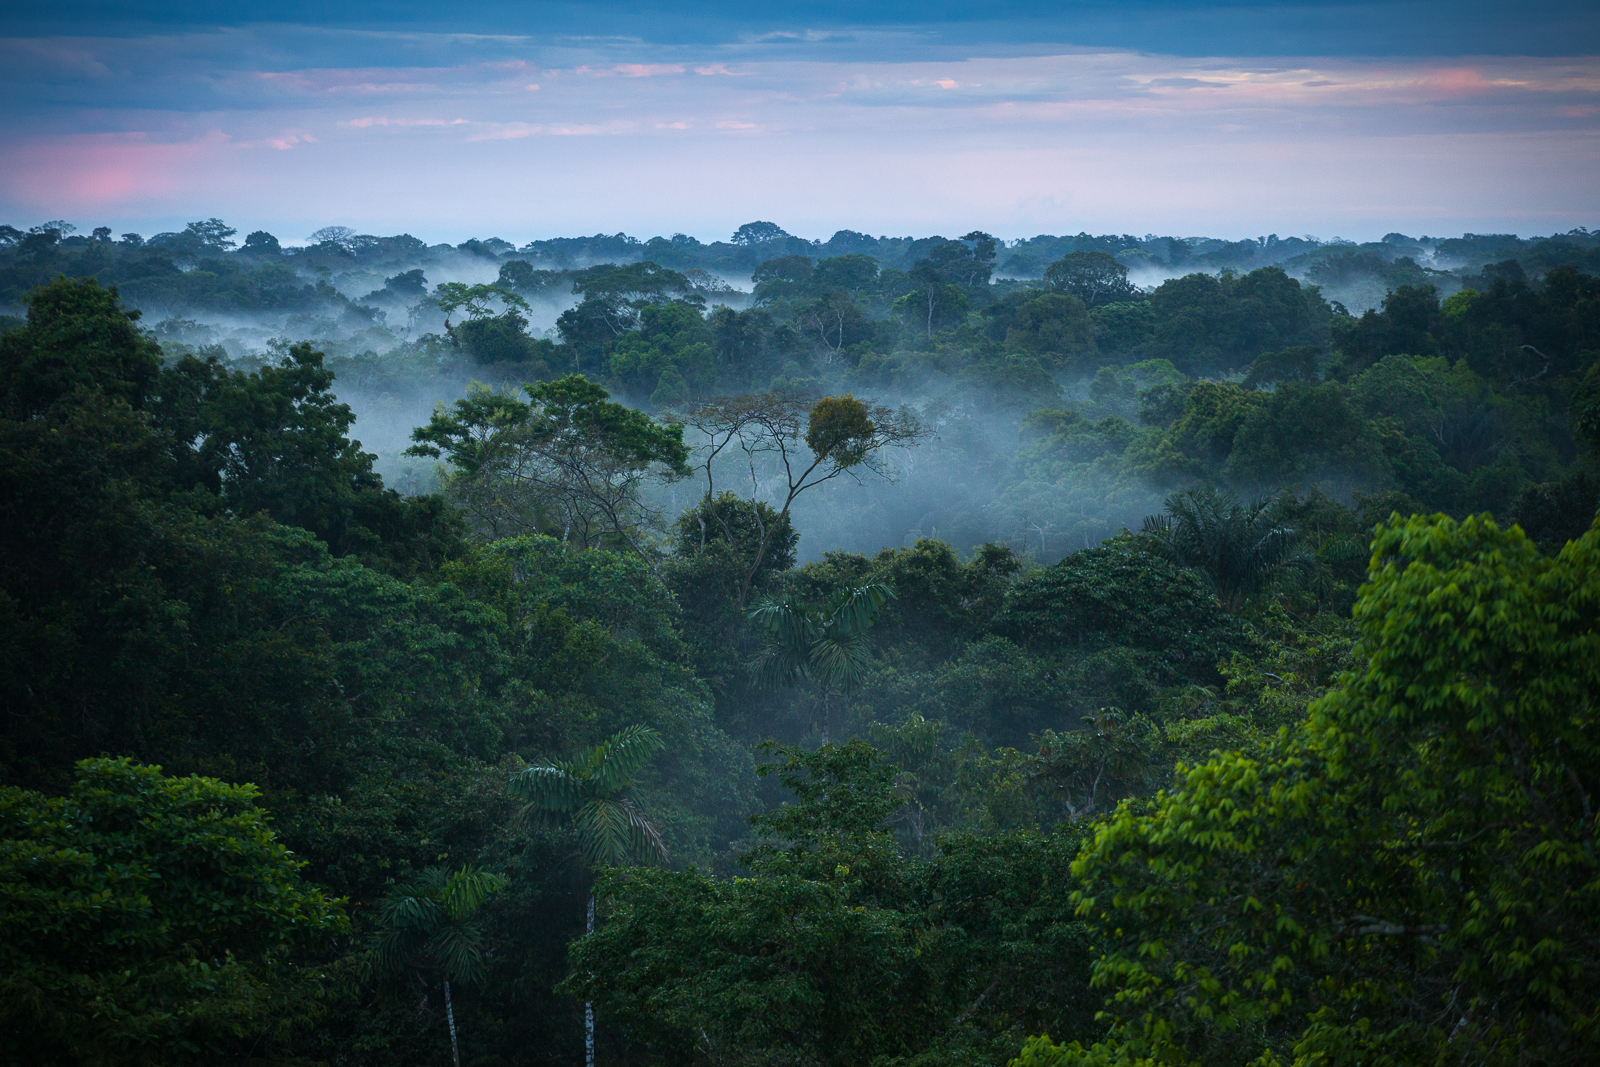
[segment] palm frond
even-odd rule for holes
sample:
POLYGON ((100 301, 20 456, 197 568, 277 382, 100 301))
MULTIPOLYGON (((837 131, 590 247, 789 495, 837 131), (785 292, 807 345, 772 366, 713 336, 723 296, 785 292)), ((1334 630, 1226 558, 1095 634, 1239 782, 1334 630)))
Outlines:
POLYGON ((574 818, 573 824, 579 839, 580 850, 591 865, 621 866, 636 858, 658 860, 663 863, 670 863, 670 857, 660 830, 636 798, 626 796, 591 800, 574 818))
POLYGON ((813 645, 810 655, 809 673, 823 687, 847 694, 851 692, 860 684, 871 664, 872 650, 865 633, 859 632, 829 636, 813 645))
POLYGON ((573 774, 569 768, 552 762, 528 767, 512 774, 509 785, 512 793, 528 801, 530 809, 551 812, 566 812, 574 810, 583 803, 585 791, 583 779, 573 774))
POLYGON ((824 609, 827 629, 844 634, 857 634, 871 626, 878 613, 888 600, 896 597, 892 587, 884 583, 872 583, 843 591, 830 600, 824 609))
POLYGON ((810 643, 797 649, 779 644, 768 645, 757 653, 751 664, 752 679, 758 688, 784 688, 795 685, 805 674, 809 659, 810 643))
POLYGON ((632 798, 624 798, 622 804, 628 816, 632 832, 634 853, 639 856, 652 856, 664 866, 670 865, 671 857, 660 829, 650 817, 641 804, 632 798))
POLYGON ((574 816, 573 825, 578 837, 580 851, 589 865, 621 865, 627 862, 632 834, 632 823, 626 810, 618 800, 597 798, 589 801, 574 816))
POLYGON ((471 916, 495 893, 505 888, 509 884, 505 878, 496 874, 476 870, 469 865, 449 876, 440 894, 439 901, 451 921, 460 922, 471 916))
POLYGON ((664 747, 664 741, 656 731, 645 725, 632 725, 605 740, 595 751, 599 756, 591 764, 588 774, 591 795, 606 796, 615 794, 627 788, 653 755, 664 747))
POLYGON ((482 936, 474 918, 490 896, 509 885, 504 877, 467 866, 450 874, 437 865, 416 873, 406 882, 391 889, 377 907, 381 926, 371 941, 362 972, 367 979, 388 975, 425 961, 439 968, 448 981, 478 982, 483 976, 482 936))
POLYGON ((485 977, 483 942, 482 932, 474 925, 469 923, 452 923, 440 929, 427 945, 429 954, 446 980, 461 983, 477 983, 485 977))
POLYGON ((362 964, 361 971, 364 982, 402 972, 427 940, 419 928, 405 929, 381 929, 371 940, 367 955, 362 964))
POLYGON ((751 621, 770 635, 779 647, 793 649, 803 648, 815 640, 822 623, 808 607, 789 601, 772 601, 768 600, 758 605, 750 614, 751 621))

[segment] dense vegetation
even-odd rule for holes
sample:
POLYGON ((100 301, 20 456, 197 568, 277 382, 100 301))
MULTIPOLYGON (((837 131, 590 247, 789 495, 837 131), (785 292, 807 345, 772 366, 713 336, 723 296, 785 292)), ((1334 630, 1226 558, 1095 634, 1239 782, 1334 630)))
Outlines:
POLYGON ((890 241, 843 233, 822 247, 752 223, 731 242, 467 242, 486 273, 429 284, 421 242, 340 234, 295 252, 213 221, 149 241, 0 230, 3 286, 20 313, 0 336, 0 970, 0 1049, 30 1063, 578 1063, 592 1013, 598 1062, 735 1064, 1586 1063, 1595 1059, 1597 696, 1600 299, 1591 238, 1410 242, 1457 273, 1343 245, 1096 239, 890 241), (268 310, 274 343, 250 350, 177 312, 268 310), (1317 287, 1337 270, 1394 279, 1372 310, 1352 317, 1317 287), (409 424, 381 458, 352 438, 386 411, 409 424), (332 282, 334 265, 396 272, 355 301, 332 282), (1176 269, 1158 286, 1138 287, 1135 249, 1176 269), (381 323, 384 307, 439 328, 408 340, 381 323), (529 316, 554 293, 552 336, 534 337, 529 316), (744 271, 754 291, 736 295, 712 271, 744 271), (129 304, 168 313, 152 332, 129 304))

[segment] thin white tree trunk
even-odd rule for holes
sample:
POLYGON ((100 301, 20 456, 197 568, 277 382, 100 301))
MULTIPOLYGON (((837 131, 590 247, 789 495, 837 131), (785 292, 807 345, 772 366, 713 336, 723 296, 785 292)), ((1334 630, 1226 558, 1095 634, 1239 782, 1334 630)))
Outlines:
MULTIPOLYGON (((591 1000, 585 1002, 585 1037, 586 1067, 594 1067, 594 1014, 591 1000)), ((587 910, 587 933, 592 934, 594 930, 595 908, 595 902, 592 892, 588 895, 587 910)))
POLYGON ((457 1032, 453 1014, 453 1008, 450 993, 450 981, 444 980, 444 992, 447 1010, 447 1018, 452 1044, 452 1050, 455 1067, 460 1067, 459 1052, 457 1038, 457 1032))

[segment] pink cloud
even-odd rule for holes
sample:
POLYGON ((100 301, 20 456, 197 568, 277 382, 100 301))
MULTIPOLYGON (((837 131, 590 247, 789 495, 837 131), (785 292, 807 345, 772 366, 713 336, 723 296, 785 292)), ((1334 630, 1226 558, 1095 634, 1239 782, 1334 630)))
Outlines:
POLYGON ((200 139, 183 143, 149 142, 143 132, 63 136, 41 139, 12 146, 0 159, 0 174, 17 199, 27 203, 64 208, 79 205, 88 207, 139 202, 186 188, 206 186, 214 171, 203 162, 220 148, 233 142, 227 135, 215 130, 200 139))

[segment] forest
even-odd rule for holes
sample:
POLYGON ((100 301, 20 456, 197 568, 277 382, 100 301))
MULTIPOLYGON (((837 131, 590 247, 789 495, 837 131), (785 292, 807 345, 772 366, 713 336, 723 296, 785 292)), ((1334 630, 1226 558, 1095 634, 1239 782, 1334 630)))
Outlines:
POLYGON ((759 221, 712 245, 683 235, 432 244, 329 227, 299 247, 210 218, 152 238, 54 222, 0 232, 0 1050, 32 1064, 741 1065, 912 1067, 1231 1064, 1591 1064, 1600 1054, 1600 732, 1600 233, 1232 241, 1147 235, 802 239, 759 221))

